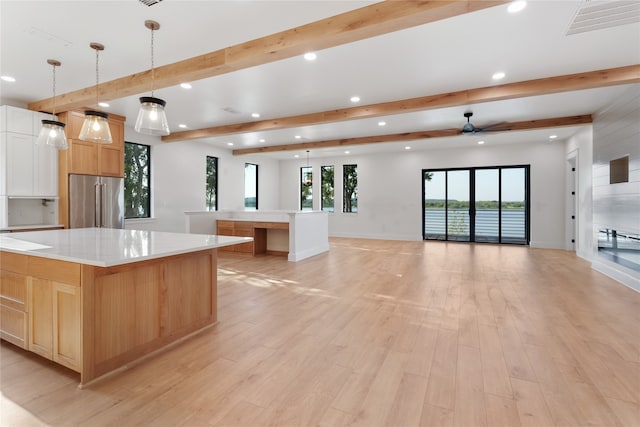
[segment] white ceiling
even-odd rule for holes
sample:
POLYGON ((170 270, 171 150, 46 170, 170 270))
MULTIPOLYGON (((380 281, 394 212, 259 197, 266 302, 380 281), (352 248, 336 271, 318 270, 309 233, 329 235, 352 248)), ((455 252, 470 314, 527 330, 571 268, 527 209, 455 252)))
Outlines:
MULTIPOLYGON (((354 106, 348 98, 358 94, 362 105, 489 86, 493 72, 505 71, 504 83, 631 65, 640 63, 640 23, 636 23, 568 36, 565 35, 580 2, 575 0, 533 1, 519 14, 510 14, 501 6, 317 52, 319 58, 312 63, 297 57, 195 82, 190 90, 174 87, 157 90, 155 95, 166 100, 171 131, 178 131, 180 122, 192 129, 324 111, 354 106), (260 119, 251 119, 251 112, 260 112, 260 119)), ((104 82, 150 68, 149 31, 143 26, 146 19, 158 20, 162 28, 156 32, 155 65, 163 65, 260 37, 374 3, 361 1, 210 1, 166 0, 150 8, 135 0, 119 1, 0 1, 0 74, 15 76, 17 83, 1 83, 0 102, 19 106, 51 96, 51 69, 45 60, 52 57, 63 62, 57 73, 57 93, 63 93, 95 84, 95 55, 88 45, 95 41, 107 46, 101 56, 100 79, 104 82)), ((602 109, 626 89, 622 86, 431 110, 385 117, 205 139, 226 150, 230 141, 237 148, 459 127, 464 123, 463 111, 474 110, 473 124, 480 127, 494 122, 527 120, 594 113, 602 109), (388 123, 383 128, 376 125, 381 119, 388 123)), ((546 141, 552 132, 564 140, 576 132, 575 128, 481 135, 488 144, 546 141)), ((475 136, 461 136, 447 139, 353 147, 360 152, 397 150, 411 144, 416 149, 475 144, 475 136)), ((106 111, 125 115, 129 124, 134 124, 138 107, 137 96, 109 101, 111 105, 106 111)), ((268 154, 277 158, 292 158, 295 151, 268 154)), ((341 152, 341 150, 317 150, 317 155, 341 152)))

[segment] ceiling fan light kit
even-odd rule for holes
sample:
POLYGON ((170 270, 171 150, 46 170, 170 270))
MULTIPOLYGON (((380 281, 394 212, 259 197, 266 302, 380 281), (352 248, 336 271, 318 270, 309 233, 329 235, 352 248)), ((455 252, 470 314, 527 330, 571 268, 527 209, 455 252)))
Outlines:
POLYGON ((160 28, 160 24, 155 21, 147 20, 144 26, 151 31, 151 96, 140 97, 140 107, 135 126, 135 130, 140 133, 158 136, 165 136, 170 134, 170 131, 165 111, 166 101, 153 96, 154 92, 153 84, 154 82, 154 32, 160 28))
POLYGON ((65 124, 55 120, 55 115, 56 77, 56 68, 62 64, 58 61, 53 59, 48 59, 47 63, 51 65, 53 69, 53 108, 52 112, 53 120, 42 120, 42 127, 36 141, 36 145, 48 145, 60 150, 64 150, 68 149, 68 145, 65 130, 65 124))
MULTIPOLYGON (((108 121, 109 115, 103 112, 92 110, 87 110, 85 113, 85 118, 79 135, 79 139, 85 141, 104 144, 112 144, 112 137, 108 121)), ((96 54, 96 104, 99 104, 99 52, 105 49, 101 43, 90 43, 90 47, 95 50, 96 54)))

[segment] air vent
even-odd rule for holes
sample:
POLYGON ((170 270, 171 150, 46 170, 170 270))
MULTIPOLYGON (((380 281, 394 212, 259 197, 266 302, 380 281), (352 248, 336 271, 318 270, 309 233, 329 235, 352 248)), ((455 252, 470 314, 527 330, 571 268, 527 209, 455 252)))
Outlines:
POLYGON ((629 24, 640 22, 640 2, 636 1, 606 0, 584 0, 578 5, 578 9, 568 30, 567 35, 575 34, 629 24))
POLYGON ((139 0, 141 3, 147 6, 152 6, 162 1, 163 0, 139 0))

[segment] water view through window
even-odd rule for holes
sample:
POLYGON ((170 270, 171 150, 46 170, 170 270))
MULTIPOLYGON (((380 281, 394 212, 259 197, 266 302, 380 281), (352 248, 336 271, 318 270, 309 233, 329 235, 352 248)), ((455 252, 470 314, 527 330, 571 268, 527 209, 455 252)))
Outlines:
POLYGON ((506 166, 504 167, 428 170, 423 171, 424 226, 423 231, 424 239, 497 243, 529 244, 528 181, 529 166, 506 166))

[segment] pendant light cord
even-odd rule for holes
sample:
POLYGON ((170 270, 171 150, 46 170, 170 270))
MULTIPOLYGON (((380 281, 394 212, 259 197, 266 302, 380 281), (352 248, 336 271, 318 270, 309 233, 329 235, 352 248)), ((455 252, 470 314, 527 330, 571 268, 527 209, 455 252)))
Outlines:
POLYGON ((54 120, 55 118, 56 104, 56 65, 52 65, 53 71, 53 111, 52 113, 54 120))
POLYGON ((151 95, 153 98, 154 94, 154 43, 154 30, 152 26, 151 31, 151 78, 152 76, 151 85, 151 95))
POLYGON ((99 49, 96 49, 96 104, 99 104, 99 49))

